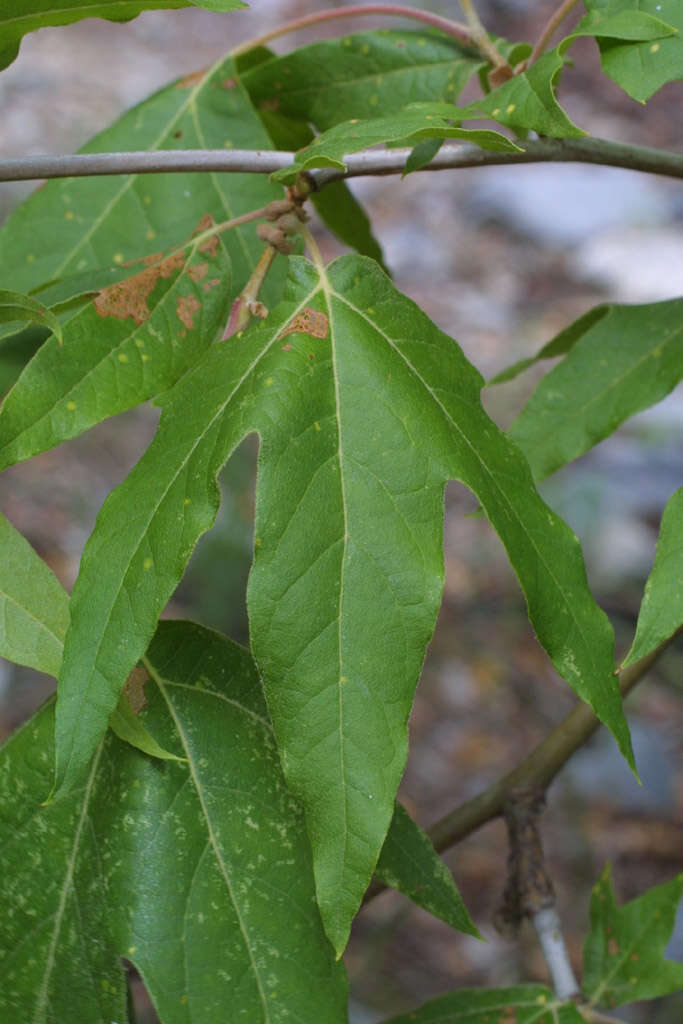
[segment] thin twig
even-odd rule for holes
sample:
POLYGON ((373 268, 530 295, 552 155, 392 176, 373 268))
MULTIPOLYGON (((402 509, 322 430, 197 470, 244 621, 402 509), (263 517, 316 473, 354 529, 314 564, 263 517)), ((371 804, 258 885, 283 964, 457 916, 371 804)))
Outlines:
POLYGON ((550 17, 543 28, 530 56, 524 65, 527 67, 536 61, 543 53, 549 41, 560 24, 564 19, 577 4, 579 0, 564 0, 550 17))
POLYGON ((375 15, 389 17, 398 17, 416 20, 436 28, 466 45, 472 46, 474 42, 467 26, 424 10, 392 4, 351 5, 350 6, 325 10, 300 17, 284 24, 268 32, 239 44, 231 53, 231 57, 236 57, 257 47, 266 45, 276 39, 307 27, 327 21, 375 15))
MULTIPOLYGON (((211 172, 268 174, 292 165, 295 155, 290 152, 258 150, 159 150, 161 151, 41 156, 0 160, 0 181, 32 180, 90 176, 156 173, 200 173, 211 172)), ((520 153, 486 151, 473 144, 445 144, 432 161, 420 170, 440 170, 499 165, 510 165, 543 162, 577 162, 625 168, 683 179, 683 154, 596 138, 529 140, 524 142, 524 151, 520 153)), ((411 148, 370 150, 348 155, 344 159, 346 170, 324 169, 308 172, 309 178, 317 189, 330 182, 351 177, 402 174, 411 148)))
POLYGON ((566 1001, 579 994, 580 988, 573 971, 567 949, 562 932, 560 920, 555 907, 546 907, 533 914, 531 919, 536 931, 552 980, 553 991, 561 1001, 566 1001))
POLYGON ((506 60, 491 41, 485 28, 480 20, 471 0, 460 0, 463 11, 466 17, 467 23, 472 40, 480 51, 492 64, 495 69, 507 69, 512 76, 512 70, 506 60))
MULTIPOLYGON (((506 801, 511 791, 520 787, 535 785, 546 788, 573 754, 582 747, 602 724, 588 705, 582 703, 577 705, 537 748, 514 769, 482 793, 439 820, 427 831, 437 851, 445 850, 502 813, 506 801)), ((626 696, 646 674, 682 630, 680 630, 647 656, 620 673, 620 688, 622 696, 626 696)))

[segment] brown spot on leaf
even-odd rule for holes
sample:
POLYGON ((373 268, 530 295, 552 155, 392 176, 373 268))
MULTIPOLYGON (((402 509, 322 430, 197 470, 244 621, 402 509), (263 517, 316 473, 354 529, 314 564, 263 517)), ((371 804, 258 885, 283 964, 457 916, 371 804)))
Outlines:
POLYGON ((292 345, 290 344, 286 344, 282 346, 282 350, 285 351, 291 351, 292 349, 292 345))
MULTIPOLYGON (((179 252, 149 266, 143 271, 129 278, 106 287, 100 291, 94 301, 96 312, 103 317, 111 316, 118 319, 131 318, 138 325, 146 321, 151 314, 147 302, 149 296, 160 278, 167 278, 184 265, 184 253, 179 252)), ((158 255, 146 258, 145 262, 158 260, 158 255)))
POLYGON ((183 132, 180 130, 173 132, 173 138, 177 139, 181 139, 183 136, 183 132))
POLYGON ((195 312, 201 308, 201 304, 193 294, 186 296, 179 296, 177 302, 177 314, 182 323, 190 330, 194 327, 193 317, 195 312))
POLYGON ((141 666, 137 666, 130 673, 123 687, 123 695, 127 700, 134 714, 138 715, 147 704, 147 700, 144 690, 145 685, 150 679, 149 674, 145 668, 141 666))
MULTIPOLYGON (((212 259, 216 258, 218 247, 218 235, 213 235, 199 245, 199 252, 207 252, 212 259)), ((193 233, 193 236, 201 233, 211 228, 216 223, 210 213, 206 213, 201 219, 193 233)))
POLYGON ((275 112, 278 108, 280 104, 280 100, 276 97, 272 97, 263 101, 259 104, 260 109, 267 112, 275 112))
POLYGON ((614 938, 610 938, 607 945, 608 947, 608 954, 612 956, 616 956, 620 951, 620 946, 614 938))
POLYGON ((202 69, 188 74, 179 79, 176 83, 176 88, 183 89, 190 88, 202 81, 206 73, 206 69, 202 69))
POLYGON ((326 339, 329 333, 329 323, 327 315, 310 307, 305 307, 290 323, 280 334, 279 339, 291 333, 305 333, 315 338, 326 339))
POLYGON ((231 90, 235 88, 237 84, 236 78, 225 78, 221 83, 222 87, 227 90, 231 90))
POLYGON ((193 281, 198 282, 202 280, 208 273, 208 263, 202 263, 188 267, 188 275, 193 281))

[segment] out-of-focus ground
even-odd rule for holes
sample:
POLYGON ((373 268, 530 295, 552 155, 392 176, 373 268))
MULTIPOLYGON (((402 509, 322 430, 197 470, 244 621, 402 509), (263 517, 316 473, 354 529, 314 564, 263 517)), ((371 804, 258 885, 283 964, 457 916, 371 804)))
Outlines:
MULTIPOLYGON (((647 302, 683 293, 683 192, 679 183, 624 171, 571 164, 468 170, 359 181, 353 186, 370 213, 396 283, 457 341, 486 377, 537 348, 578 315, 601 301, 647 302)), ((425 826, 508 770, 572 707, 573 697, 533 638, 518 585, 494 535, 464 487, 448 487, 445 539, 447 578, 443 606, 411 719, 411 752, 400 796, 416 819, 425 826)), ((590 889, 608 860, 622 901, 681 871, 683 844, 682 698, 683 644, 667 653, 628 704, 643 787, 636 785, 604 730, 571 763, 550 790, 543 837, 570 950, 578 970, 590 889)), ((310 0, 255 0, 251 10, 218 16, 197 10, 149 13, 124 26, 94 20, 27 36, 16 63, 0 76, 2 156, 72 151, 126 108, 177 76, 204 66, 240 41, 320 6, 310 0)), ((519 943, 498 937, 491 923, 503 890, 506 843, 503 824, 495 821, 445 855, 486 944, 459 936, 394 893, 382 894, 359 915, 347 957, 358 1024, 409 1009, 456 986, 548 979, 534 935, 524 929, 519 943)), ((665 500, 683 481, 683 402, 680 390, 544 485, 544 496, 581 536, 592 587, 615 625, 618 654, 629 646, 665 500)), ((80 553, 105 495, 124 477, 154 434, 156 413, 142 408, 101 425, 83 437, 5 473, 0 480, 0 506, 70 589, 77 573, 80 553)), ((217 526, 200 544, 168 614, 196 619, 245 640, 244 586, 250 558, 254 446, 246 443, 223 475, 224 502, 217 526)), ((601 76, 594 45, 584 39, 563 82, 562 100, 575 121, 594 135, 680 150, 683 125, 683 89, 670 84, 642 108, 601 76)), ((0 733, 7 735, 51 692, 53 681, 0 661, 0 733)), ((550 0, 490 0, 477 6, 488 27, 510 38, 533 39, 554 5, 550 0)), ((542 371, 485 393, 487 409, 502 426, 509 423, 542 371)), ((617 1014, 627 1021, 663 1024, 683 1022, 683 999, 676 997, 617 1014)), ((279 52, 322 35, 371 28, 380 23, 366 19, 278 41, 279 52)), ((34 186, 0 184, 0 217, 34 186)), ((682 918, 668 955, 683 960, 682 918)), ((322 252, 330 258, 341 250, 335 241, 321 233, 322 252)), ((429 6, 457 19, 457 3, 429 6)))

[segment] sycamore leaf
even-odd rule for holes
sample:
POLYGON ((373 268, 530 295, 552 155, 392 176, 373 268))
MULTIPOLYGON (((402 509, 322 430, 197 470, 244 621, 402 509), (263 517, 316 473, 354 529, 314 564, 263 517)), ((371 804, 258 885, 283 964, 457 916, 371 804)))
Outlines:
POLYGON ((466 52, 456 40, 432 32, 379 31, 352 35, 306 46, 282 57, 277 57, 243 73, 243 82, 258 109, 313 124, 321 132, 352 118, 368 118, 396 113, 410 103, 422 100, 442 100, 455 101, 468 81, 486 62, 477 54, 466 52))
POLYGON ((663 399, 683 377, 683 298, 638 306, 611 306, 573 345, 566 358, 543 378, 519 416, 509 429, 509 434, 525 453, 536 479, 542 479, 587 451, 614 431, 628 418, 663 399))
POLYGON ((579 318, 559 333, 545 345, 533 356, 517 361, 496 375, 487 382, 487 386, 491 386, 509 381, 531 366, 542 360, 559 357, 568 353, 574 345, 586 332, 590 328, 608 312, 613 307, 603 304, 593 308, 579 318))
POLYGON ((301 811, 286 789, 264 707, 258 676, 247 653, 222 637, 189 623, 163 622, 146 659, 152 680, 145 689, 149 703, 142 713, 155 735, 187 762, 151 760, 109 734, 98 750, 83 788, 44 808, 40 803, 50 786, 54 717, 52 704, 38 713, 5 746, 0 756, 0 840, 3 850, 0 980, 0 1015, 5 1021, 43 1020, 100 1024, 126 1021, 125 986, 119 958, 125 956, 138 970, 164 1024, 199 1024, 226 1019, 268 1024, 296 1019, 335 1024, 346 1022, 346 980, 323 931, 315 903, 310 850, 301 811))
POLYGON ((6 394, 16 381, 26 365, 50 335, 44 328, 32 326, 17 332, 13 332, 6 337, 0 333, 0 399, 6 394))
MULTIPOLYGON (((272 176, 274 180, 289 182, 294 181, 300 172, 319 167, 331 167, 345 169, 344 156, 381 143, 398 143, 412 144, 422 139, 456 138, 475 143, 485 149, 503 152, 521 152, 521 148, 498 132, 484 129, 464 129, 450 124, 449 105, 443 104, 445 112, 430 112, 432 105, 420 105, 428 109, 406 109, 395 115, 364 121, 353 120, 339 124, 325 132, 296 154, 294 164, 277 172, 272 176)), ((458 108, 452 107, 454 113, 458 108)))
POLYGON ((176 9, 194 5, 222 11, 241 8, 247 6, 242 0, 94 0, 69 0, 68 4, 54 0, 12 0, 12 4, 6 4, 0 12, 0 69, 10 64, 17 56, 21 39, 26 33, 50 26, 65 26, 88 17, 96 17, 114 21, 127 21, 146 11, 161 9, 176 9))
POLYGON ((0 642, 0 656, 12 661, 54 676, 58 675, 61 659, 63 642, 69 620, 69 598, 52 572, 24 538, 4 516, 0 515, 0 642))
POLYGON ((375 871, 377 878, 386 885, 403 893, 418 905, 447 923, 456 930, 479 937, 478 930, 472 922, 451 874, 446 865, 436 852, 428 836, 411 818, 397 801, 389 830, 380 854, 375 871))
POLYGON ((675 633, 683 623, 683 488, 679 488, 668 501, 663 514, 654 565, 647 581, 637 623, 636 634, 632 647, 623 663, 623 667, 634 663, 647 655, 675 633))
POLYGON ((326 269, 293 257, 286 301, 245 333, 209 350, 201 362, 160 401, 163 411, 156 439, 126 481, 108 497, 84 552, 73 596, 57 709, 57 790, 66 793, 84 776, 127 675, 142 653, 200 535, 213 524, 218 502, 217 473, 241 438, 255 430, 261 437, 256 505, 255 556, 248 596, 253 650, 265 681, 273 723, 288 783, 305 808, 314 854, 317 893, 326 929, 339 953, 345 945, 351 920, 371 877, 394 810, 394 799, 407 752, 407 718, 443 589, 442 517, 444 483, 456 477, 473 490, 502 540, 525 592, 536 633, 559 671, 613 731, 631 764, 632 754, 614 671, 612 628, 589 594, 578 540, 539 498, 522 455, 483 412, 478 395, 483 381, 452 339, 445 335, 366 258, 346 255, 326 269))
MULTIPOLYGON (((213 235, 171 255, 150 260, 132 276, 103 289, 66 323, 62 340, 54 337, 45 342, 25 369, 0 408, 0 469, 32 456, 80 434, 99 421, 139 404, 171 386, 216 338, 226 321, 231 303, 229 263, 220 239, 213 235)), ((199 230, 212 226, 204 221, 199 230)))
MULTIPOLYGON (((71 277, 75 295, 82 289, 82 275, 171 249, 184 242, 207 214, 219 223, 258 208, 282 196, 282 190, 267 181, 267 176, 251 174, 195 174, 173 173, 52 180, 17 207, 0 230, 0 280, 4 286, 24 293, 71 277)), ((185 76, 138 104, 84 147, 82 152, 207 148, 272 149, 272 145, 230 59, 225 57, 206 70, 185 76)), ((222 235, 232 266, 233 297, 243 288, 264 246, 249 222, 222 235)), ((287 263, 280 258, 270 272, 262 297, 266 305, 280 298, 287 263)))
POLYGON ((638 1000, 653 999, 683 989, 683 965, 666 960, 664 954, 675 923, 676 914, 683 892, 683 873, 670 882, 652 888, 636 899, 620 907, 616 905, 608 866, 594 889, 591 904, 591 929, 584 946, 583 956, 584 966, 583 989, 592 1004, 613 1007, 638 1000))
POLYGON ((45 327, 53 332, 59 344, 62 345, 62 332, 60 322, 49 309, 42 303, 31 297, 16 292, 0 289, 0 323, 9 324, 32 322, 45 327))
POLYGON ((602 70, 634 99, 644 102, 666 83, 683 79, 683 4, 678 0, 583 0, 589 16, 579 24, 579 30, 584 26, 593 27, 600 49, 602 70), (621 28, 620 34, 615 30, 604 36, 598 32, 600 26, 616 24, 621 28))
POLYGON ((574 1003, 560 1003, 550 990, 540 985, 522 985, 501 989, 462 989, 434 1000, 406 1014, 386 1020, 383 1024, 494 1024, 549 1024, 583 1024, 584 1019, 574 1003))
POLYGON ((545 54, 525 71, 515 76, 493 90, 484 97, 473 102, 461 114, 461 120, 485 117, 490 118, 521 133, 533 130, 541 135, 558 138, 582 137, 587 134, 572 122, 558 103, 555 96, 555 85, 566 61, 556 50, 545 54))

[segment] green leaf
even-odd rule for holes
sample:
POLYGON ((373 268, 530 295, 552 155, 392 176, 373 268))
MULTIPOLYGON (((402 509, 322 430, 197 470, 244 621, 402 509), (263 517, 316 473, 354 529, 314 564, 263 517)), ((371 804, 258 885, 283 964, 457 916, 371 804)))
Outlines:
POLYGON ((457 41, 432 32, 378 31, 347 36, 303 47, 285 56, 260 64, 243 75, 243 82, 258 109, 314 124, 319 131, 324 131, 339 123, 355 117, 364 119, 396 113, 410 103, 422 100, 446 100, 454 102, 471 77, 486 64, 480 56, 464 51, 457 41))
POLYGON ((62 340, 54 337, 45 342, 22 373, 0 409, 0 469, 20 461, 78 435, 102 420, 139 404, 171 386, 220 333, 228 317, 231 299, 229 262, 219 237, 213 236, 148 265, 133 276, 107 287, 68 321, 62 340))
POLYGON ((339 124, 320 135, 310 144, 296 154, 294 164, 274 173, 273 180, 292 182, 300 172, 319 167, 331 167, 345 169, 344 156, 381 143, 404 143, 410 145, 422 139, 458 138, 474 143, 485 149, 503 152, 521 152, 521 148, 498 132, 484 129, 464 129, 450 124, 450 120, 458 111, 457 107, 449 108, 449 104, 434 104, 435 112, 430 112, 433 105, 421 105, 421 110, 408 108, 395 115, 368 121, 350 121, 339 124))
POLYGON ((509 381, 517 376, 531 366, 542 360, 559 357, 567 354, 581 337, 613 307, 606 304, 595 307, 584 314, 553 338, 537 352, 535 356, 525 358, 514 363, 488 381, 486 386, 491 386, 509 381))
POLYGON ((4 516, 0 515, 0 631, 0 656, 54 676, 58 675, 62 654, 62 647, 69 620, 69 598, 52 572, 24 538, 4 516))
POLYGON ((677 909, 683 893, 683 873, 670 882, 652 888, 638 898, 619 908, 616 903, 608 866, 594 889, 591 904, 591 929, 584 946, 584 969, 583 988, 591 1003, 611 1007, 645 999, 653 999, 683 989, 683 965, 664 959, 665 950, 674 926, 677 909))
POLYGON ((40 302, 28 296, 16 292, 0 289, 0 323, 36 323, 47 328, 52 331, 60 345, 62 344, 62 335, 61 326, 58 320, 50 310, 40 302))
POLYGON ((418 905, 447 923, 456 930, 480 937, 477 928, 472 922, 451 874, 446 865, 436 852, 428 836, 410 817, 401 804, 396 803, 393 818, 375 870, 376 877, 387 886, 402 892, 418 905))
POLYGON ((522 134, 532 129, 541 135, 558 138, 582 137, 588 134, 572 122, 558 103, 555 96, 555 86, 566 61, 556 50, 545 54, 524 72, 515 76, 493 90, 484 97, 470 104, 461 115, 462 120, 485 116, 522 134))
POLYGON ((37 327, 29 327, 21 331, 12 333, 5 337, 0 336, 0 399, 4 396, 14 384, 26 365, 50 335, 45 329, 37 327))
POLYGON ((302 813, 285 788, 257 676, 249 654, 220 636, 189 623, 163 622, 146 660, 154 682, 147 686, 148 705, 143 714, 153 733, 188 762, 154 761, 110 735, 98 750, 84 787, 60 801, 40 806, 50 784, 54 718, 52 704, 41 711, 6 744, 0 757, 0 838, 3 850, 0 985, 0 1017, 6 1021, 43 1020, 100 1024, 127 1021, 121 955, 135 964, 164 1024, 199 1024, 226 1019, 265 1023, 291 1019, 341 1024, 345 1021, 345 975, 325 937, 315 903, 311 859, 302 813))
POLYGON ((683 79, 683 6, 679 0, 584 0, 589 16, 578 26, 589 25, 598 28, 601 24, 622 26, 621 36, 612 29, 612 36, 598 37, 603 71, 634 99, 644 102, 666 83, 683 79))
POLYGON ((561 1004, 549 989, 539 985, 521 985, 502 989, 462 989, 434 1000, 407 1014, 392 1018, 383 1024, 468 1024, 517 1024, 581 1024, 584 1020, 574 1003, 561 1004))
POLYGON ((17 56, 21 39, 26 33, 50 26, 61 26, 68 25, 88 17, 96 17, 114 21, 127 21, 146 11, 161 9, 177 9, 194 5, 213 10, 226 10, 237 9, 247 6, 242 0, 166 0, 94 0, 69 0, 68 4, 54 0, 13 0, 0 10, 0 69, 10 64, 17 56))
POLYGON ((614 431, 628 418, 663 399, 683 377, 683 298, 639 306, 612 306, 577 340, 564 360, 543 378, 520 415, 510 428, 509 434, 525 453, 536 479, 542 479, 587 451, 614 431))
POLYGON ((647 581, 637 623, 636 634, 632 647, 623 663, 623 667, 634 663, 654 650, 677 631, 683 623, 683 488, 679 488, 668 501, 663 514, 654 565, 647 581))
MULTIPOLYGON (((0 230, 0 279, 5 287, 24 292, 73 276, 75 295, 82 286, 77 277, 91 271, 123 266, 129 261, 181 245, 207 214, 219 223, 258 208, 282 196, 282 190, 269 183, 266 176, 251 174, 189 174, 177 173, 81 178, 50 181, 17 208, 0 230)), ((85 146, 82 152, 207 148, 272 149, 271 143, 238 77, 233 60, 226 57, 204 71, 183 77, 142 102, 85 146)), ((222 236, 232 264, 234 296, 248 280, 263 248, 254 224, 246 223, 222 236)), ((280 300, 286 266, 282 257, 270 271, 262 297, 266 304, 280 300)))
POLYGON ((339 240, 360 254, 374 259, 386 273, 390 273, 384 263, 382 250, 372 231, 371 225, 363 207, 358 201, 343 180, 328 183, 319 193, 313 193, 311 199, 318 215, 339 240))
POLYGON ((57 709, 57 788, 66 792, 83 776, 130 670, 139 658, 199 536, 213 524, 218 502, 217 473, 243 435, 256 430, 261 438, 256 506, 255 559, 248 589, 252 646, 262 674, 288 783, 305 806, 315 856, 317 893, 327 933, 340 952, 389 828, 407 750, 407 720, 426 645, 433 631, 443 585, 442 523, 444 485, 454 477, 473 489, 505 545, 526 595, 534 628, 558 670, 611 728, 631 764, 632 756, 613 665, 613 636, 608 622, 589 594, 578 540, 537 495, 525 461, 480 406, 481 377, 450 340, 365 257, 344 256, 325 269, 293 257, 286 300, 264 321, 207 353, 201 363, 162 398, 163 412, 156 439, 126 481, 107 499, 84 553, 74 592, 57 709))
POLYGON ((444 140, 437 138, 426 139, 419 143, 414 147, 407 160, 405 165, 404 176, 421 169, 430 163, 438 153, 444 140))
POLYGON ((113 732, 122 740, 144 753, 161 760, 173 760, 187 762, 187 758, 180 757, 161 746, 148 729, 141 716, 142 709, 148 705, 143 685, 151 678, 143 667, 136 667, 131 673, 122 693, 117 707, 110 716, 109 725, 113 732))

